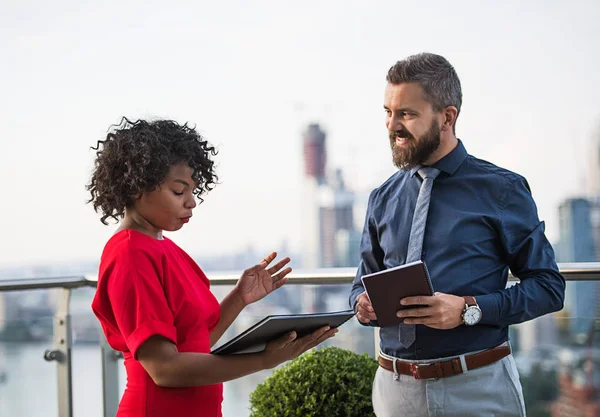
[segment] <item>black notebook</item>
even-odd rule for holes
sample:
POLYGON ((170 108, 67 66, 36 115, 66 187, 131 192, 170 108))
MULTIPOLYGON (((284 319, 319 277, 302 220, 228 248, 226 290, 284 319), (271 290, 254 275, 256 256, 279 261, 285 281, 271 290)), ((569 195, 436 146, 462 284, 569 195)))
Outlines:
POLYGON ((218 355, 259 352, 263 350, 268 342, 272 341, 292 331, 296 331, 298 338, 309 334, 325 326, 329 326, 333 328, 339 327, 348 320, 355 315, 353 309, 336 312, 309 314, 285 315, 272 315, 266 317, 236 337, 211 352, 218 355))
POLYGON ((371 274, 365 275, 361 278, 364 287, 377 317, 377 321, 380 327, 384 327, 401 323, 401 319, 396 316, 397 311, 402 309, 419 307, 417 306, 404 306, 400 304, 400 299, 411 296, 432 296, 434 292, 430 277, 425 263, 421 261, 417 261, 391 268, 371 274))

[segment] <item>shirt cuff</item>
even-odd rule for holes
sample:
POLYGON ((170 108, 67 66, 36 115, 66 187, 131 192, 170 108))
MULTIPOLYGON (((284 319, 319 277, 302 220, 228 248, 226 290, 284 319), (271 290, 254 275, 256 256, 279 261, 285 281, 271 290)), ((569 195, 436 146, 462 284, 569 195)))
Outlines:
POLYGON ((159 321, 149 321, 141 325, 134 330, 127 339, 127 346, 133 357, 137 359, 137 352, 140 346, 152 336, 161 336, 171 341, 175 344, 177 344, 177 339, 176 328, 172 325, 159 321))
POLYGON ((352 309, 355 313, 357 312, 356 308, 357 304, 357 298, 359 294, 352 294, 349 300, 349 303, 352 309))
POLYGON ((476 296, 475 298, 478 305, 482 312, 482 316, 480 324, 493 325, 498 325, 499 319, 499 306, 498 295, 494 294, 485 294, 487 295, 476 296))

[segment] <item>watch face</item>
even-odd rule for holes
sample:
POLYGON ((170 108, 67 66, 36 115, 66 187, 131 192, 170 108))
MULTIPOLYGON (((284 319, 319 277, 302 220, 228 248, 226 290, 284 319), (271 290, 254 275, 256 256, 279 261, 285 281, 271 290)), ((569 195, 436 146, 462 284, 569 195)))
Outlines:
POLYGON ((472 306, 469 306, 464 313, 463 319, 466 325, 473 325, 479 322, 481 318, 482 314, 480 309, 476 307, 472 306))

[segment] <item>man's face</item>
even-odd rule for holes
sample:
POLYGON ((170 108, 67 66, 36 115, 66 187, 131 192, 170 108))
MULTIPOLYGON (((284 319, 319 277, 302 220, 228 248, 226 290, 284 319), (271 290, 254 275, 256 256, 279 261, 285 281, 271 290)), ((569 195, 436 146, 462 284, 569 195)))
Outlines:
POLYGON ((440 145, 440 138, 439 113, 434 112, 432 105, 425 99, 422 87, 417 83, 388 84, 385 91, 384 108, 386 112, 386 126, 388 130, 394 165, 401 169, 408 170, 427 161, 440 145))

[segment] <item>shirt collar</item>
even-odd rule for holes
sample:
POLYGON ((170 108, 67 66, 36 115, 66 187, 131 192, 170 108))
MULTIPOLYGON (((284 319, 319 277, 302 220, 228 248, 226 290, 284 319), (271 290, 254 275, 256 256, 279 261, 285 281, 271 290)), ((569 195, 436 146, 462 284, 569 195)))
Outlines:
MULTIPOLYGON (((458 143, 456 147, 449 153, 433 165, 433 167, 438 169, 443 172, 447 173, 449 175, 453 175, 464 161, 467 156, 467 152, 461 140, 457 139, 458 143)), ((415 175, 416 173, 422 166, 418 165, 410 170, 411 177, 415 175)))

